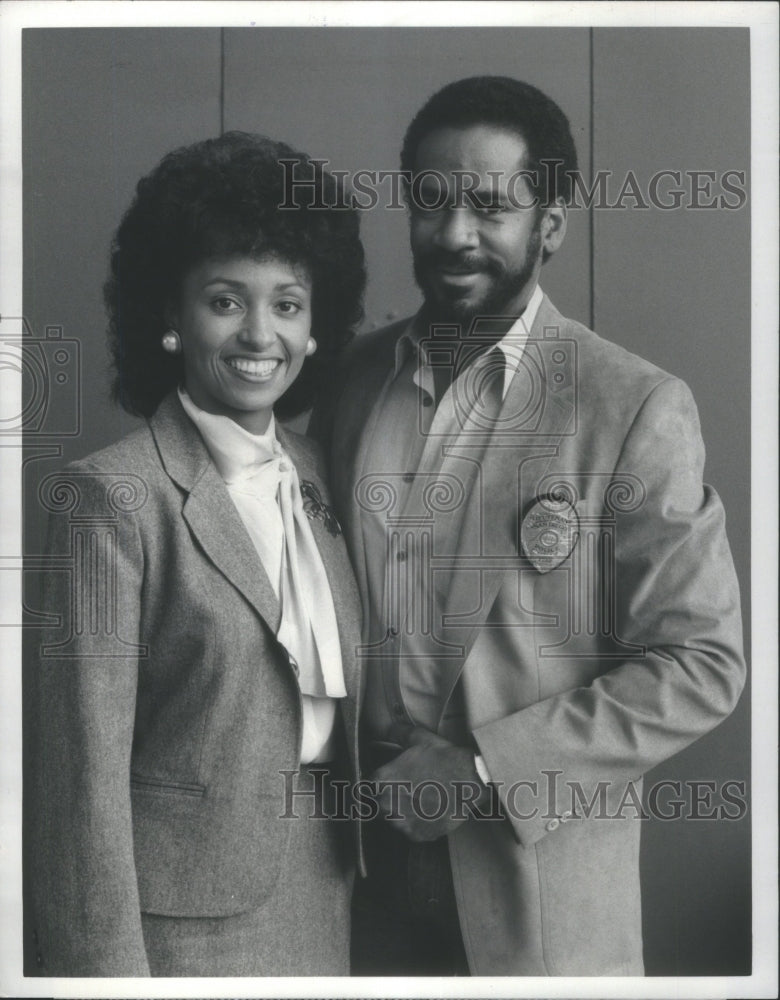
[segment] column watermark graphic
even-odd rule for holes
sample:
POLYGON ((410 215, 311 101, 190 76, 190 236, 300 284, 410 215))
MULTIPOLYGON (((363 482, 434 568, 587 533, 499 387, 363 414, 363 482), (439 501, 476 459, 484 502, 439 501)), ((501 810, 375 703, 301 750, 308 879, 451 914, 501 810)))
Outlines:
POLYGON ((578 433, 579 397, 577 344, 549 325, 541 338, 524 337, 508 385, 503 381, 507 361, 499 355, 495 330, 510 323, 509 317, 476 317, 465 330, 456 324, 434 326, 420 341, 420 351, 435 383, 440 372, 449 388, 433 421, 421 381, 417 423, 426 463, 413 472, 390 469, 365 473, 356 483, 353 497, 358 510, 384 533, 384 586, 380 628, 358 651, 364 658, 461 657, 469 630, 486 624, 499 587, 516 595, 513 615, 504 606, 500 628, 534 632, 537 658, 573 659, 591 657, 622 659, 645 656, 645 647, 620 635, 619 620, 621 521, 641 514, 647 491, 640 478, 624 471, 580 472, 565 465, 565 441, 578 433), (530 593, 540 573, 561 589, 566 612, 549 615, 535 608, 530 593), (502 491, 502 514, 496 515, 495 490, 502 491))

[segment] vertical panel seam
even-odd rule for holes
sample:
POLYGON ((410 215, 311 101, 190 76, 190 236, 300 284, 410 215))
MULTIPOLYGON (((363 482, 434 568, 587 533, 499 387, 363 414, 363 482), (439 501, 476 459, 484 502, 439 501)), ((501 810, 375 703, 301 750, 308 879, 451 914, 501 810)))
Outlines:
POLYGON ((219 131, 220 135, 224 135, 225 123, 225 29, 223 26, 220 30, 220 62, 219 85, 219 131))
MULTIPOLYGON (((595 76, 594 53, 594 36, 595 30, 592 26, 589 30, 589 72, 590 76, 589 85, 589 140, 590 144, 589 155, 589 165, 590 183, 594 184, 595 156, 595 76)), ((595 277, 595 199, 590 205, 588 209, 590 217, 589 236, 589 271, 590 293, 590 328, 596 330, 595 277)))

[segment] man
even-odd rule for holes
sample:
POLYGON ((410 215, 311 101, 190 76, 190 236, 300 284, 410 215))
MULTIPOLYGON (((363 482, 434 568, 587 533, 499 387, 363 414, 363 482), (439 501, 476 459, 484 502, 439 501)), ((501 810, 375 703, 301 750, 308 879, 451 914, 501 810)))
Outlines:
POLYGON ((732 711, 744 681, 738 594, 720 501, 701 479, 704 458, 695 405, 685 384, 558 313, 537 284, 542 265, 564 242, 576 154, 567 119, 537 88, 507 78, 481 77, 452 83, 428 100, 408 129, 403 148, 415 275, 425 300, 416 318, 356 339, 332 428, 332 478, 364 599, 366 688, 363 719, 365 769, 378 780, 380 818, 366 825, 368 878, 356 887, 352 966, 355 974, 635 975, 643 972, 638 862, 642 774, 704 734, 732 711))

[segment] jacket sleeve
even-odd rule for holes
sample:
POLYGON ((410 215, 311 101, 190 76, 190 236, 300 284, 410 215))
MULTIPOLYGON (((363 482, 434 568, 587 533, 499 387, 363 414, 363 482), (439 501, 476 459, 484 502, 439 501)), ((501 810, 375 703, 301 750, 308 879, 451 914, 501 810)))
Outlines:
POLYGON ((670 378, 656 386, 643 403, 625 439, 612 482, 627 474, 640 479, 646 493, 642 506, 616 514, 614 579, 618 635, 643 648, 643 655, 618 662, 587 685, 556 695, 476 729, 474 736, 492 779, 501 784, 500 797, 519 778, 548 786, 537 798, 538 814, 503 800, 518 841, 527 846, 558 827, 560 817, 570 819, 572 796, 568 782, 577 782, 590 803, 598 794, 600 781, 611 802, 619 801, 629 782, 708 732, 733 710, 745 681, 738 585, 725 532, 724 511, 715 491, 702 484, 704 453, 695 404, 685 384, 670 378))
POLYGON ((48 484, 49 527, 48 550, 50 566, 44 581, 44 609, 56 623, 42 633, 34 660, 31 735, 32 774, 32 849, 31 871, 34 925, 38 954, 38 973, 50 976, 149 976, 149 969, 143 941, 134 857, 130 793, 130 770, 139 658, 145 651, 139 644, 143 554, 133 508, 143 501, 145 489, 138 476, 111 476, 82 464, 70 467, 48 484))

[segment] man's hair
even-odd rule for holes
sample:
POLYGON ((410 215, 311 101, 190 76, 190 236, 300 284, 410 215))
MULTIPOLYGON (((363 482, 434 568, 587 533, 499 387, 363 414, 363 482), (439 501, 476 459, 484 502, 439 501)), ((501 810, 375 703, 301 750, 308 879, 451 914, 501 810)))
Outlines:
POLYGON ((569 205, 572 195, 571 175, 577 171, 577 154, 568 119, 556 103, 534 86, 508 77, 498 76, 481 76, 459 80, 447 85, 432 96, 414 117, 406 132, 401 153, 401 169, 414 172, 418 147, 428 135, 441 128, 465 128, 477 125, 493 126, 516 133, 526 144, 529 156, 523 168, 538 173, 538 185, 532 185, 541 205, 550 205, 559 197, 569 205))
POLYGON ((110 276, 105 286, 109 343, 116 372, 112 395, 129 412, 150 417, 166 394, 183 380, 183 356, 165 353, 160 339, 167 328, 166 315, 180 292, 182 281, 191 268, 209 258, 247 256, 257 260, 271 256, 308 270, 312 280, 312 333, 319 350, 305 361, 301 373, 275 407, 278 416, 292 416, 310 407, 320 387, 327 387, 338 352, 351 339, 362 316, 362 296, 365 284, 364 256, 357 212, 343 208, 310 207, 340 203, 335 179, 307 156, 266 137, 240 132, 230 133, 173 151, 138 183, 134 200, 122 220, 112 244, 110 276), (286 199, 282 158, 298 160, 296 173, 311 181, 305 200, 288 209, 278 208, 286 199))

